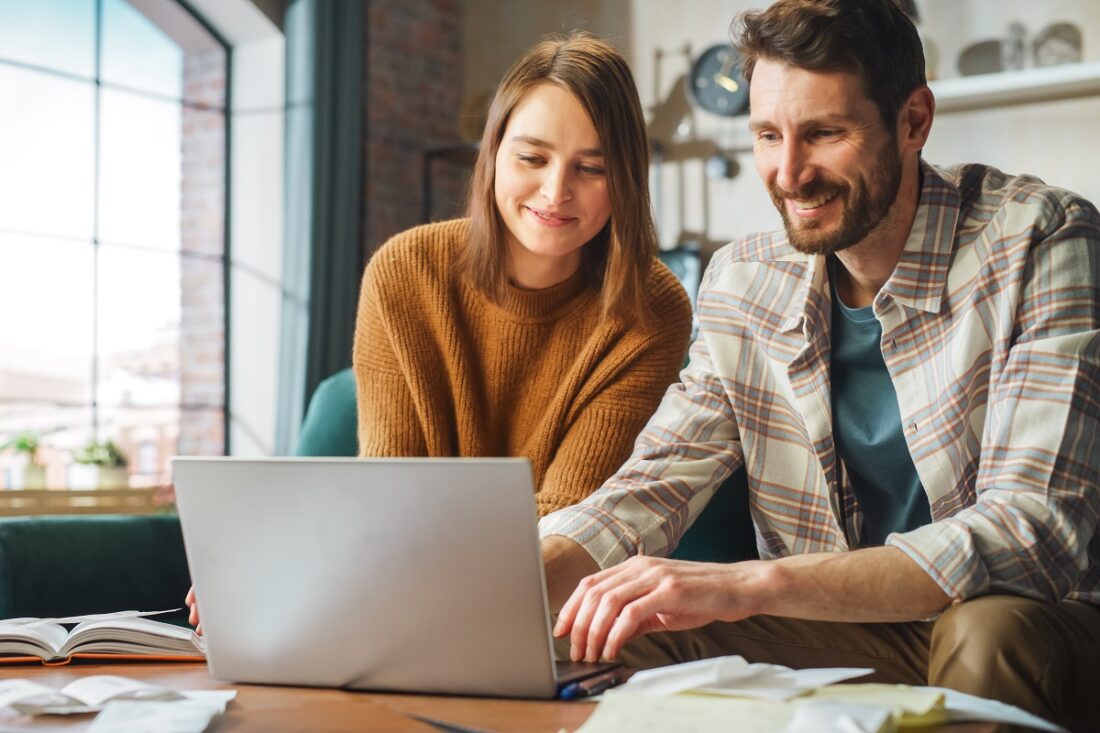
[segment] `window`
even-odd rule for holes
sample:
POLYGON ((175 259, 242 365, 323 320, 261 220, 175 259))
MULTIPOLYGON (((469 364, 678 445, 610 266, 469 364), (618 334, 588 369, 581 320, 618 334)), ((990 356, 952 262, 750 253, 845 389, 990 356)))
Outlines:
POLYGON ((71 465, 90 443, 115 443, 127 460, 130 486, 155 486, 169 483, 169 457, 178 454, 222 454, 225 447, 225 208, 227 55, 225 47, 179 3, 169 0, 0 0, 0 314, 0 444, 10 444, 0 456, 0 487, 68 487, 71 465), (45 472, 27 470, 32 455, 45 472), (27 437, 38 440, 38 451, 26 450, 27 437))

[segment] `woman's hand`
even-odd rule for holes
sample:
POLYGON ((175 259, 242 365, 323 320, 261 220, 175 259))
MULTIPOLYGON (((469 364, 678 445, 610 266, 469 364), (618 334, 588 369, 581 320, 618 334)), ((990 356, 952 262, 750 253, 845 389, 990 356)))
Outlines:
POLYGON ((201 635, 202 629, 194 587, 193 584, 189 589, 184 600, 189 609, 188 622, 195 627, 195 633, 201 635))

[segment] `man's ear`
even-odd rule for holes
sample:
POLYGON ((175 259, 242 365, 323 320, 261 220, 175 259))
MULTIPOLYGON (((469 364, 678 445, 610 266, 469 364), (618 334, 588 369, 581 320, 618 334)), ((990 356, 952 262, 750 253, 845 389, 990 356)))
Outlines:
POLYGON ((930 133, 935 110, 935 98, 927 85, 922 85, 912 91, 899 110, 897 125, 897 135, 902 147, 914 152, 919 152, 924 146, 930 133))

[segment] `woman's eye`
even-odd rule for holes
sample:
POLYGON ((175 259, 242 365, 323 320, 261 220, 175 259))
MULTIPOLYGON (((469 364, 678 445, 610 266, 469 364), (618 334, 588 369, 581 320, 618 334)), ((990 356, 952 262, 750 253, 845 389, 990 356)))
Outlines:
POLYGON ((517 157, 518 160, 528 165, 535 166, 540 165, 544 162, 541 157, 524 154, 518 154, 517 157))
POLYGON ((605 170, 603 167, 595 166, 580 166, 579 169, 583 174, 596 176, 605 174, 605 170))

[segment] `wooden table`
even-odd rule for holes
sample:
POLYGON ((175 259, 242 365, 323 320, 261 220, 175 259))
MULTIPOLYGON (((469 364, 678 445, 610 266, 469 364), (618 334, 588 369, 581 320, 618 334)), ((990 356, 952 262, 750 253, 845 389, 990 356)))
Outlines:
MULTIPOLYGON (((57 689, 83 675, 113 674, 126 676, 177 690, 234 689, 239 692, 223 716, 208 730, 218 733, 278 733, 376 731, 383 733, 438 733, 438 729, 401 714, 411 713, 489 731, 521 731, 556 733, 563 728, 572 731, 581 725, 594 707, 588 703, 549 702, 352 692, 341 690, 237 684, 227 684, 210 678, 205 665, 192 663, 140 663, 78 664, 56 667, 33 665, 0 666, 0 679, 27 678, 57 689)), ((0 731, 64 731, 68 733, 85 729, 93 719, 91 715, 26 717, 9 708, 0 711, 0 731)))
MULTIPOLYGON (((177 690, 234 689, 239 692, 224 714, 208 729, 213 733, 332 733, 371 731, 382 733, 439 733, 438 729, 407 716, 411 714, 436 719, 484 733, 522 732, 527 733, 557 733, 563 729, 574 732, 592 712, 594 704, 581 702, 537 701, 354 692, 329 689, 230 684, 211 679, 204 664, 191 663, 139 663, 78 664, 56 667, 33 665, 11 665, 0 667, 0 679, 27 678, 59 689, 79 676, 103 674, 122 675, 177 690)), ((92 721, 91 715, 26 717, 9 708, 0 710, 0 731, 71 732, 84 730, 92 721)), ((989 733, 997 728, 988 724, 957 724, 940 729, 952 733, 989 733)))

